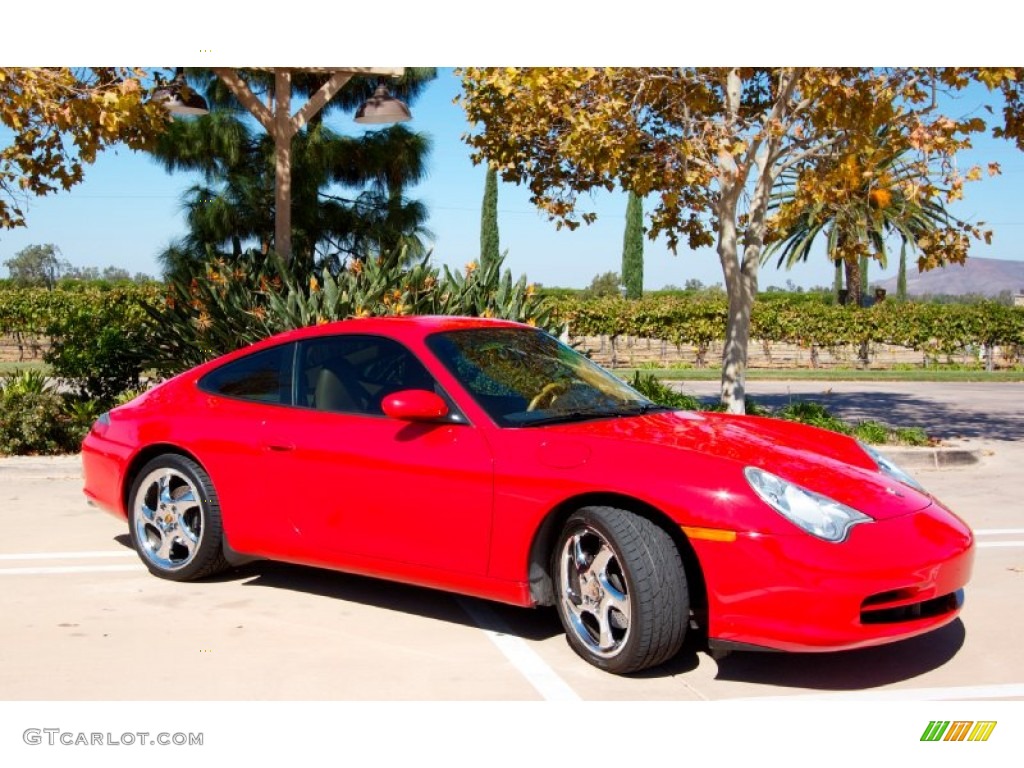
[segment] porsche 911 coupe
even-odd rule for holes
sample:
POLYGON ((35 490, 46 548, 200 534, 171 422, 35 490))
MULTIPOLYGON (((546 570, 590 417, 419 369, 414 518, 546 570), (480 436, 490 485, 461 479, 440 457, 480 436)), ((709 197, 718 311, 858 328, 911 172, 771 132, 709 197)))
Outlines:
POLYGON ((537 328, 505 321, 444 316, 355 319, 287 332, 193 368, 100 417, 83 443, 85 493, 91 502, 125 520, 139 557, 154 575, 171 580, 199 579, 252 559, 277 560, 400 581, 522 606, 555 605, 571 647, 585 660, 612 673, 630 673, 660 664, 677 654, 691 628, 703 633, 712 652, 735 650, 831 651, 877 645, 929 632, 956 619, 972 566, 974 546, 970 528, 883 455, 847 436, 774 419, 678 411, 654 404, 582 355, 537 328))

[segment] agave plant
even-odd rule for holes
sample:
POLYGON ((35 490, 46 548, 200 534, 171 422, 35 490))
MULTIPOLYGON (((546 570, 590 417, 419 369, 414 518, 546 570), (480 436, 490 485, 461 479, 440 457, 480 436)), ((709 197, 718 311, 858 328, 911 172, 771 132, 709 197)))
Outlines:
POLYGON ((266 336, 266 307, 269 295, 284 289, 282 274, 287 274, 286 268, 272 255, 264 256, 257 251, 250 251, 235 260, 220 255, 207 262, 201 276, 169 277, 167 292, 162 307, 146 307, 150 326, 144 353, 148 365, 162 374, 177 372, 266 336))
POLYGON ((18 369, 0 378, 0 388, 6 393, 12 395, 33 394, 40 394, 51 390, 52 386, 43 372, 37 369, 18 369))
POLYGON ((267 256, 253 251, 236 260, 221 256, 207 263, 203 278, 171 279, 163 307, 148 309, 152 327, 146 356, 151 366, 161 373, 171 374, 280 331, 354 317, 424 314, 439 314, 507 318, 547 328, 553 323, 551 309, 523 276, 514 282, 509 269, 502 269, 504 256, 480 270, 473 262, 462 272, 444 268, 443 273, 429 263, 429 255, 407 267, 404 247, 393 255, 351 261, 340 272, 325 268, 311 275, 283 262, 272 253, 267 256))
POLYGON ((437 302, 433 309, 435 314, 483 317, 497 317, 527 323, 551 330, 553 326, 552 312, 546 301, 539 295, 524 275, 514 282, 510 270, 503 269, 507 252, 496 259, 489 260, 482 266, 470 261, 462 272, 452 270, 445 266, 442 284, 436 294, 437 302))
POLYGON ((354 317, 431 313, 433 306, 432 299, 438 280, 437 270, 425 259, 409 267, 403 267, 404 253, 392 257, 350 261, 347 267, 336 274, 326 267, 304 282, 294 276, 286 278, 282 292, 269 294, 265 327, 268 333, 354 317))
POLYGON ((80 437, 71 423, 71 418, 67 411, 65 398, 55 390, 41 371, 30 369, 19 370, 0 378, 0 455, 7 454, 15 455, 48 454, 77 450, 80 437))

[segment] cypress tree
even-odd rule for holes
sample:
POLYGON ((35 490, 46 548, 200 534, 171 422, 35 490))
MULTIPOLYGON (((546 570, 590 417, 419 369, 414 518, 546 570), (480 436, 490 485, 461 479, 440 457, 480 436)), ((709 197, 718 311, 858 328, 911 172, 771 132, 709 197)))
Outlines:
POLYGON ((897 299, 901 301, 906 301, 907 297, 907 281, 906 248, 906 243, 904 242, 901 248, 897 282, 897 299))
POLYGON ((486 177, 481 219, 481 240, 480 263, 482 269, 499 260, 499 236, 497 216, 497 199, 498 195, 496 170, 488 168, 486 177))
POLYGON ((642 201, 635 193, 629 192, 626 213, 626 223, 623 243, 622 266, 621 272, 623 283, 626 289, 626 297, 632 299, 638 299, 642 297, 643 289, 643 214, 642 201))

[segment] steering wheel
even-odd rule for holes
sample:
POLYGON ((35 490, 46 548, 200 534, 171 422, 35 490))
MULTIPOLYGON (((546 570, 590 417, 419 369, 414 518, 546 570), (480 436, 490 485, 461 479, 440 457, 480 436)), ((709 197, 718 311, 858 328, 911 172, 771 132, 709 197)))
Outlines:
POLYGON ((528 412, 534 411, 545 406, 549 407, 555 403, 560 395, 562 395, 569 387, 567 381, 556 381, 547 383, 534 398, 530 402, 527 408, 528 412))

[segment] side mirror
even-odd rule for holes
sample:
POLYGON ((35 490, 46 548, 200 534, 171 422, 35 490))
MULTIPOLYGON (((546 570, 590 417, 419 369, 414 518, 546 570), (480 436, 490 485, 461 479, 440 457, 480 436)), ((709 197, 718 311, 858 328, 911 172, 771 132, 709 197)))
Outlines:
POLYGON ((433 421, 441 418, 447 415, 449 411, 447 405, 443 399, 432 391, 411 389, 393 393, 385 397, 381 404, 383 412, 389 417, 397 419, 416 422, 433 421))

